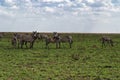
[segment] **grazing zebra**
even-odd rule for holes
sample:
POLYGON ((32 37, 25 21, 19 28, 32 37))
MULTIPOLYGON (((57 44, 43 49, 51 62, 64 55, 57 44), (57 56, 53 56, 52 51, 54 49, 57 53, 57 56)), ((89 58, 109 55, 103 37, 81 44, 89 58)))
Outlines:
POLYGON ((22 49, 24 44, 26 45, 26 49, 28 47, 27 44, 28 43, 30 43, 30 47, 28 48, 33 48, 33 45, 38 36, 37 35, 38 33, 37 32, 33 32, 30 36, 30 34, 16 34, 17 41, 18 43, 18 47, 19 49, 19 44, 22 49))
POLYGON ((110 37, 104 36, 102 38, 101 37, 102 47, 107 45, 108 43, 109 46, 113 46, 113 41, 110 37))
POLYGON ((40 34, 39 32, 38 36, 38 40, 40 40, 44 41, 48 36, 47 34, 40 34))
POLYGON ((63 36, 65 37, 60 37, 60 43, 64 43, 68 42, 69 43, 69 47, 72 48, 72 42, 73 44, 72 36, 63 36))
POLYGON ((48 44, 51 43, 56 43, 56 48, 60 48, 61 47, 61 43, 67 43, 68 42, 71 49, 73 41, 72 38, 72 36, 67 36, 61 37, 57 32, 53 32, 53 37, 47 37, 46 40, 46 47, 48 47, 48 44))
POLYGON ((60 41, 55 38, 51 37, 46 37, 45 41, 46 43, 46 48, 48 48, 48 45, 51 43, 56 43, 56 48, 60 48, 59 44, 60 46, 60 41))
POLYGON ((53 32, 53 37, 48 37, 48 35, 45 39, 46 44, 46 48, 48 48, 49 43, 56 43, 56 48, 60 48, 60 37, 57 32, 53 32))
POLYGON ((15 33, 11 40, 11 43, 14 48, 16 48, 17 44, 17 38, 15 33))
POLYGON ((0 41, 3 37, 4 33, 0 33, 0 41))

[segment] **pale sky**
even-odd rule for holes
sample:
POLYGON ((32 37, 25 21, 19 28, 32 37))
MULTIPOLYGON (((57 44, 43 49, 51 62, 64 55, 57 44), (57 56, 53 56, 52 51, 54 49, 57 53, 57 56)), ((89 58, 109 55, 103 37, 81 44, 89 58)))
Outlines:
POLYGON ((84 33, 82 32, 89 33, 120 33, 120 0, 0 0, 0 32, 30 32, 34 31, 45 32, 77 32, 84 33))

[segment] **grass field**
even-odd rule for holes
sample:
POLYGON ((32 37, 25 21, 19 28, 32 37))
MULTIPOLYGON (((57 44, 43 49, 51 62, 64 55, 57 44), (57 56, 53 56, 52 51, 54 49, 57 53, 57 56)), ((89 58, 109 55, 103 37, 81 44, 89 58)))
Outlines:
MULTIPOLYGON (((57 49, 55 48, 55 44, 50 44, 49 46, 50 48, 49 49, 45 49, 45 43, 37 40, 34 45, 34 48, 32 49, 25 49, 27 48, 21 49, 15 49, 11 46, 10 39, 11 34, 10 36, 7 32, 5 36, 0 42, 0 80, 120 80, 120 34, 78 34, 72 33, 68 35, 73 35, 73 42, 74 40, 71 50, 69 47, 67 43, 62 44, 62 48, 61 49, 57 49), (99 39, 102 35, 106 35, 111 37, 115 43, 114 42, 114 47, 111 47, 107 46, 102 48, 99 39)), ((63 34, 63 35, 67 35, 67 34, 63 34)))

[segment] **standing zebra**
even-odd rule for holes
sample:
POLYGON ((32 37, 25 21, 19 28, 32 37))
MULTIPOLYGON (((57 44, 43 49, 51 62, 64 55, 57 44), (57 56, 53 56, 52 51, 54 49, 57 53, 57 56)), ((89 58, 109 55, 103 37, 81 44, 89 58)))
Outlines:
POLYGON ((0 33, 0 40, 3 38, 4 34, 5 33, 0 33))
POLYGON ((51 37, 47 36, 45 39, 46 44, 46 48, 48 48, 48 45, 51 43, 56 43, 56 48, 60 48, 60 37, 57 32, 53 32, 53 37, 51 37))
POLYGON ((30 43, 30 47, 28 48, 33 48, 34 43, 37 38, 38 33, 36 32, 31 33, 33 34, 15 34, 16 39, 17 38, 18 47, 19 49, 19 44, 22 49, 24 44, 25 46, 26 44, 26 49, 28 47, 27 44, 28 43, 30 43))
POLYGON ((102 38, 101 37, 102 47, 107 45, 108 43, 109 46, 113 46, 113 41, 110 37, 104 36, 102 38))
POLYGON ((72 48, 72 45, 73 41, 72 36, 69 35, 67 36, 60 37, 60 43, 64 43, 68 42, 69 43, 69 47, 72 48))
POLYGON ((27 43, 30 43, 30 47, 28 48, 33 48, 34 43, 37 38, 37 32, 34 32, 30 35, 23 35, 21 39, 20 40, 20 44, 22 49, 24 44, 26 45, 26 49, 27 47, 27 43))
POLYGON ((14 34, 11 40, 11 43, 14 48, 16 48, 17 44, 17 39, 16 34, 14 34))
POLYGON ((47 34, 42 34, 38 33, 38 40, 44 41, 48 36, 47 34))

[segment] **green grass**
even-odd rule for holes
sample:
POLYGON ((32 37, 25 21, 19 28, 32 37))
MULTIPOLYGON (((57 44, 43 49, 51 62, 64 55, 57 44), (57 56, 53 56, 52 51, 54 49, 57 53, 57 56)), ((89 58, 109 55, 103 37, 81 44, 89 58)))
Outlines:
POLYGON ((3 38, 0 42, 0 80, 120 80, 120 54, 119 35, 117 34, 106 34, 110 36, 117 42, 114 47, 109 47, 109 46, 102 48, 100 43, 98 39, 100 38, 101 34, 70 34, 73 36, 74 42, 72 47, 70 50, 68 44, 62 44, 62 48, 61 49, 57 49, 55 48, 55 44, 50 44, 49 46, 50 48, 49 49, 45 49, 45 43, 41 41, 37 41, 35 44, 33 49, 15 49, 11 46, 10 39, 11 38, 3 38))

